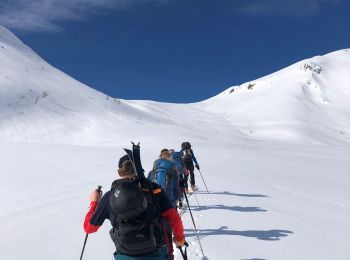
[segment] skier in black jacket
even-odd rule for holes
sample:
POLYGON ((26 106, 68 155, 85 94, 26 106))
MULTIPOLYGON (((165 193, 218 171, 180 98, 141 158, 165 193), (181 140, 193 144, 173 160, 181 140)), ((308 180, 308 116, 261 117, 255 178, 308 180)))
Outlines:
MULTIPOLYGON (((90 208, 86 215, 84 223, 84 229, 87 234, 96 232, 106 219, 110 220, 113 228, 110 233, 113 241, 116 246, 116 251, 114 255, 116 260, 120 260, 127 259, 132 260, 151 259, 168 260, 173 259, 170 242, 172 238, 168 238, 160 225, 154 225, 154 238, 156 242, 154 250, 151 252, 136 254, 131 249, 139 248, 139 244, 135 243, 135 239, 123 240, 123 237, 118 237, 122 225, 126 225, 124 221, 117 217, 116 213, 112 208, 112 196, 118 196, 115 189, 118 185, 129 184, 133 186, 134 182, 140 183, 145 197, 151 198, 155 213, 155 218, 158 224, 163 217, 171 226, 174 233, 174 243, 181 248, 185 243, 183 225, 180 217, 178 213, 172 206, 163 190, 156 184, 144 178, 137 180, 134 166, 128 156, 124 156, 119 161, 119 165, 118 173, 121 179, 117 180, 112 183, 112 188, 102 198, 102 194, 96 190, 91 193, 90 200, 90 208), (127 252, 130 248, 130 253, 127 252)), ((134 222, 131 221, 128 224, 130 229, 134 222)), ((148 215, 148 210, 150 206, 147 206, 147 217, 148 215)), ((147 248, 142 250, 147 250, 147 248)))
MULTIPOLYGON (((192 191, 196 190, 195 182, 194 169, 194 165, 195 163, 195 167, 199 170, 200 168, 196 158, 192 149, 191 148, 191 144, 188 142, 183 142, 181 146, 181 149, 182 157, 185 167, 188 171, 190 176, 190 180, 192 191)), ((189 176, 185 174, 185 183, 187 184, 188 177, 189 176)), ((186 187, 186 192, 188 192, 188 190, 186 187)))

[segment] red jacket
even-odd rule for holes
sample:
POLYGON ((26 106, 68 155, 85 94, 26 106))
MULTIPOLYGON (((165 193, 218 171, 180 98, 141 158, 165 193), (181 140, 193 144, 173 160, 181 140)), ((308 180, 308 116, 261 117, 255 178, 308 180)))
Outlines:
MULTIPOLYGON (((96 232, 103 223, 105 219, 109 219, 111 222, 116 217, 112 210, 109 203, 110 197, 111 192, 109 191, 104 195, 98 203, 94 201, 90 203, 90 207, 85 217, 84 224, 84 229, 87 234, 96 232)), ((175 241, 184 241, 184 231, 182 221, 177 211, 171 205, 163 190, 157 185, 152 183, 153 186, 155 186, 155 189, 153 189, 153 195, 157 200, 159 204, 160 214, 171 226, 173 231, 175 241)))

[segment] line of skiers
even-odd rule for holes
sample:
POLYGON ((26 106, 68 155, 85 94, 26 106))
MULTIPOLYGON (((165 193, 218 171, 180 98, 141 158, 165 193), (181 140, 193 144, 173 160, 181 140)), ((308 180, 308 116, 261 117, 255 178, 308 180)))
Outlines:
POLYGON ((187 181, 190 175, 191 190, 195 190, 194 166, 199 170, 199 166, 189 142, 183 142, 180 153, 170 149, 161 150, 159 158, 154 162, 152 171, 145 178, 140 156, 140 145, 133 145, 132 151, 125 149, 127 154, 120 158, 118 165, 118 174, 120 178, 112 182, 111 189, 102 196, 102 191, 94 190, 90 196, 90 207, 85 217, 84 228, 86 234, 96 232, 106 219, 110 220, 112 227, 110 235, 116 247, 114 258, 118 260, 136 260, 140 259, 169 260, 174 259, 172 243, 182 251, 182 247, 187 244, 185 240, 182 220, 176 209, 182 206, 183 192, 189 192, 187 181))

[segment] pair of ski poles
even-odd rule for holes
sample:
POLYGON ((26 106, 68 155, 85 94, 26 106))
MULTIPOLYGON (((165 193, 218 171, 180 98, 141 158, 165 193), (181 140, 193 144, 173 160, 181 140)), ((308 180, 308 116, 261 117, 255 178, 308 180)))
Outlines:
MULTIPOLYGON (((201 259, 207 259, 205 256, 203 248, 200 240, 198 234, 199 233, 195 222, 189 202, 188 197, 185 191, 183 191, 187 205, 187 206, 189 210, 193 226, 195 230, 197 239, 202 253, 203 258, 201 259)), ((186 241, 185 247, 186 246, 184 251, 181 247, 178 247, 182 256, 184 260, 187 260, 187 249, 188 245, 186 241)), ((197 168, 199 172, 208 194, 210 193, 208 189, 205 181, 201 172, 199 168, 197 168)), ((194 193, 198 206, 200 206, 196 195, 195 192, 194 193)))
MULTIPOLYGON (((194 219, 192 212, 187 195, 185 191, 182 193, 184 194, 188 209, 189 209, 190 214, 192 221, 193 226, 195 230, 197 239, 200 247, 201 252, 203 257, 202 259, 206 259, 202 245, 200 240, 198 234, 199 233, 195 222, 194 219)), ((185 260, 187 260, 187 247, 186 249, 185 247, 185 252, 183 252, 182 248, 179 248, 182 255, 184 259, 185 260)), ((189 245, 187 243, 186 247, 189 245)), ((198 204, 198 199, 197 202, 198 204)), ((208 192, 209 194, 209 191, 208 192)))

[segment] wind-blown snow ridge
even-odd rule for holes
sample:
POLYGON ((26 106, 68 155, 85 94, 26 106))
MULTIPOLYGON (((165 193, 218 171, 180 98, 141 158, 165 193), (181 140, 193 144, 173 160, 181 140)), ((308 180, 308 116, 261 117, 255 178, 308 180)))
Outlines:
MULTIPOLYGON (((79 82, 48 64, 5 28, 0 27, 0 140, 76 144, 88 145, 93 144, 105 145, 115 143, 125 136, 130 139, 142 136, 143 128, 152 129, 168 138, 181 140, 194 131, 198 133, 198 139, 212 138, 222 141, 244 139, 273 139, 303 142, 333 143, 350 139, 350 119, 349 94, 350 53, 348 49, 305 60, 265 77, 230 88, 215 97, 198 103, 188 104, 171 104, 148 101, 130 101, 110 97, 79 82), (202 132, 205 126, 207 132, 202 132)), ((146 137, 151 143, 152 137, 146 137)))

